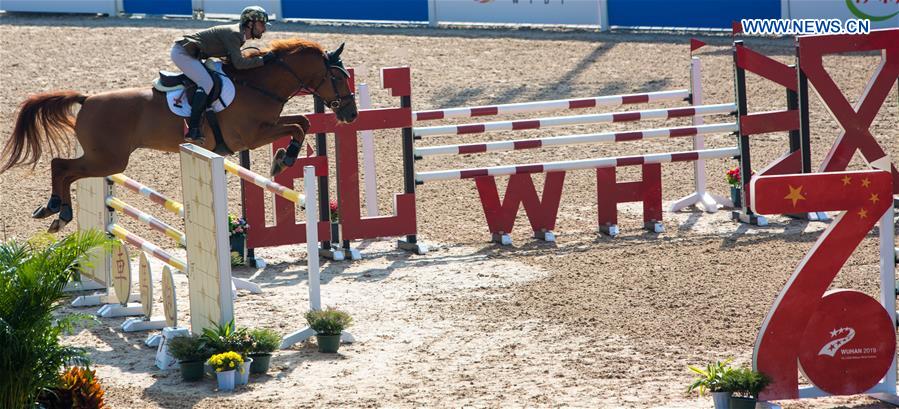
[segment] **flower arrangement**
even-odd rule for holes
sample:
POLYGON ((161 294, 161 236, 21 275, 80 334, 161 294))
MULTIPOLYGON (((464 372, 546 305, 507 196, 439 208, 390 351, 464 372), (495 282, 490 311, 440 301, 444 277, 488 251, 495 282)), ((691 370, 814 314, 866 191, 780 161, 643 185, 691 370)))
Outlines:
POLYGON ((237 218, 236 216, 229 214, 228 217, 228 227, 230 236, 241 235, 245 235, 250 226, 245 219, 241 218, 237 218))
POLYGON ((339 216, 338 207, 339 209, 338 203, 335 199, 331 199, 329 203, 330 218, 331 222, 339 222, 339 216))
POLYGON ((726 176, 727 182, 731 187, 740 188, 741 186, 741 180, 740 167, 735 168, 727 171, 726 176))
POLYGON ((242 372, 242 365, 244 361, 241 355, 236 352, 230 351, 214 355, 206 362, 217 372, 223 372, 233 370, 237 370, 242 372))

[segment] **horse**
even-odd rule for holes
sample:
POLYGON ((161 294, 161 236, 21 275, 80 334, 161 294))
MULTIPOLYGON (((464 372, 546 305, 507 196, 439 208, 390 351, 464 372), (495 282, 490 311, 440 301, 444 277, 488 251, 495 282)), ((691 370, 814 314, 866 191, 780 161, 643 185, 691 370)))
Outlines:
MULTIPOLYGON (((56 233, 73 219, 70 190, 72 183, 82 178, 107 176, 126 170, 131 152, 143 148, 177 153, 184 140, 185 119, 172 113, 168 108, 165 94, 152 88, 132 88, 110 91, 88 96, 75 91, 58 91, 32 95, 21 104, 12 135, 1 153, 7 160, 0 170, 0 174, 17 165, 31 165, 33 170, 46 149, 55 155, 51 162, 51 196, 47 203, 33 212, 32 218, 42 219, 55 214, 60 215, 49 225, 48 232, 56 233), (71 153, 71 135, 73 131, 82 149, 82 156, 72 159, 59 157, 64 149, 71 153), (72 113, 77 103, 82 107, 74 118, 72 113)), ((278 122, 286 101, 301 91, 317 95, 334 114, 339 123, 351 123, 358 115, 354 93, 349 87, 349 76, 340 58, 344 45, 329 53, 314 42, 295 38, 272 41, 266 49, 245 51, 250 56, 258 56, 268 52, 275 52, 276 58, 260 67, 240 71, 225 63, 224 70, 232 79, 237 93, 230 106, 216 115, 228 154, 269 144, 283 136, 290 135, 294 149, 278 153, 272 163, 272 175, 293 164, 298 148, 302 143, 310 123, 303 117, 291 123, 278 122)), ((212 150, 219 146, 211 136, 212 132, 207 122, 203 128, 204 148, 212 150)))

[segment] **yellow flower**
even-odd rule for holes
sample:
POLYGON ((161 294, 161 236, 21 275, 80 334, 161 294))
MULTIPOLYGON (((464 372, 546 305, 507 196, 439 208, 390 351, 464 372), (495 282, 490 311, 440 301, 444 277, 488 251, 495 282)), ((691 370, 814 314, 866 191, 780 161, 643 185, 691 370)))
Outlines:
POLYGON ((230 362, 230 365, 229 365, 232 369, 234 366, 234 362, 230 362))

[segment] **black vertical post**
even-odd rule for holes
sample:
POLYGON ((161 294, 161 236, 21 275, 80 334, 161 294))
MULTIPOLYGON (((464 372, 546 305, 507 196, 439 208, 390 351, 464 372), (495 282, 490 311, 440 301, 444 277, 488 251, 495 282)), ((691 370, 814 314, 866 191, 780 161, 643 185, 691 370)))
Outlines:
POLYGON ((809 114, 809 103, 808 80, 800 65, 798 69, 798 104, 800 124, 799 134, 800 136, 800 146, 802 162, 802 173, 811 173, 810 133, 809 114))
MULTIPOLYGON (((329 189, 329 182, 327 176, 320 176, 318 179, 319 207, 320 221, 324 221, 330 224, 329 189)), ((316 156, 327 156, 326 133, 316 133, 316 156)), ((325 113, 325 105, 322 99, 317 96, 313 96, 315 113, 325 113)), ((330 250, 331 245, 329 240, 324 240, 319 243, 322 250, 330 250)), ((330 239, 336 242, 339 238, 333 237, 330 239)), ((306 205, 309 205, 307 197, 306 205)))
MULTIPOLYGON (((247 220, 246 206, 245 185, 246 181, 240 180, 240 184, 241 206, 242 206, 241 213, 243 219, 247 220)), ((239 155, 239 160, 240 164, 243 168, 250 169, 251 165, 250 150, 242 150, 239 155)), ((257 267, 254 249, 252 248, 246 248, 246 264, 251 267, 257 267)))
MULTIPOLYGON (((414 137, 412 127, 402 128, 402 146, 404 177, 404 193, 409 194, 414 194, 416 185, 414 165, 414 137)), ((412 108, 411 96, 403 96, 401 99, 401 108, 412 108)), ((417 239, 416 234, 406 235, 406 244, 416 247, 417 239)))
MULTIPOLYGON (((789 130, 789 151, 792 153, 801 150, 801 138, 799 129, 789 130)), ((791 111, 796 110, 798 113, 799 105, 799 97, 797 92, 787 88, 786 91, 787 105, 787 109, 791 111)), ((790 65, 789 68, 795 69, 796 65, 790 65)))
POLYGON ((747 188, 752 174, 749 135, 744 134, 739 124, 743 116, 747 114, 748 109, 747 105, 745 77, 745 70, 738 65, 737 56, 737 48, 743 46, 743 41, 735 41, 733 52, 735 76, 735 92, 737 107, 738 138, 740 154, 740 173, 742 185, 742 199, 741 210, 735 212, 734 218, 739 219, 745 222, 751 222, 753 214, 748 205, 747 194, 747 188), (743 220, 747 216, 750 220, 743 220))

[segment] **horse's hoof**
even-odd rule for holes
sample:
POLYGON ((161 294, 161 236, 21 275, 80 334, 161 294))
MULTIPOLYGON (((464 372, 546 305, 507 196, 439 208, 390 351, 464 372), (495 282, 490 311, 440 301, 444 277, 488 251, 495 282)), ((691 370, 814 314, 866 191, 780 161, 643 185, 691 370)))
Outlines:
POLYGON ((275 177, 282 172, 288 167, 284 162, 284 158, 286 157, 286 150, 280 147, 276 152, 273 158, 272 163, 270 174, 271 177, 275 177))
POLYGON ((56 233, 66 226, 67 222, 60 219, 55 219, 51 224, 47 231, 49 233, 56 233))
POLYGON ((42 219, 58 213, 59 213, 59 209, 55 210, 52 210, 45 206, 41 206, 33 212, 31 217, 37 219, 42 219))

